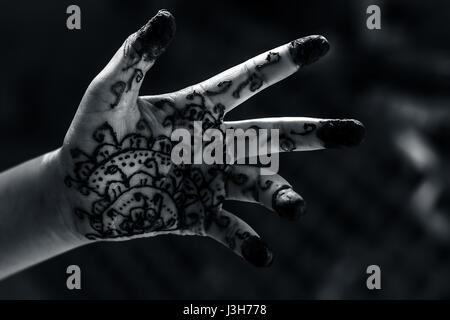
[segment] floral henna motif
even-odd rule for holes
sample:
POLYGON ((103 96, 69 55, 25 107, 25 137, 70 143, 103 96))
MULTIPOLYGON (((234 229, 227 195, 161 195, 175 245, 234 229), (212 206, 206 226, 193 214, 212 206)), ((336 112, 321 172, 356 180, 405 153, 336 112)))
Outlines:
MULTIPOLYGON (((204 234, 205 229, 214 218, 213 213, 219 211, 225 198, 225 189, 224 184, 227 166, 221 165, 211 166, 173 165, 170 155, 173 145, 169 137, 164 135, 154 136, 150 127, 145 119, 141 118, 136 124, 135 132, 127 135, 119 141, 116 133, 108 122, 103 123, 92 135, 92 139, 98 144, 91 155, 80 149, 72 149, 71 154, 74 164, 73 174, 66 177, 65 182, 67 186, 76 188, 81 195, 92 198, 91 208, 76 208, 76 215, 83 220, 86 216, 93 231, 86 234, 89 239, 102 239, 127 237, 155 232, 169 232, 181 234, 204 234)), ((173 128, 188 126, 192 120, 202 120, 205 127, 219 126, 224 110, 220 104, 213 107, 212 111, 208 111, 204 104, 204 97, 195 91, 186 97, 187 103, 183 110, 178 109, 169 101, 158 101, 154 106, 171 109, 166 111, 169 116, 162 123, 173 128)))

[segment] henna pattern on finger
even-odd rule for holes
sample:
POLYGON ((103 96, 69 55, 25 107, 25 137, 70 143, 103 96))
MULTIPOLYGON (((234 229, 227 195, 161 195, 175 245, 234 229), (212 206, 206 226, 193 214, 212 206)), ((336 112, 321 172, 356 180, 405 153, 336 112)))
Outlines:
POLYGON ((167 112, 171 111, 176 109, 175 104, 172 100, 168 99, 163 99, 153 102, 153 105, 159 109, 163 110, 167 112), (169 109, 171 110, 167 110, 167 106, 169 109))
POLYGON ((304 131, 302 132, 298 132, 294 130, 291 130, 290 132, 291 134, 304 136, 309 134, 315 130, 317 126, 313 123, 304 123, 303 127, 304 131))
POLYGON ((268 66, 278 63, 281 59, 281 57, 279 53, 275 52, 269 52, 265 60, 266 60, 265 62, 256 66, 256 68, 259 72, 260 71, 268 66))
POLYGON ((122 81, 119 81, 117 82, 111 86, 111 92, 114 94, 115 98, 114 102, 109 106, 112 108, 112 109, 116 107, 119 103, 122 96, 126 88, 126 83, 122 81))
POLYGON ((103 142, 107 142, 111 144, 117 145, 118 141, 117 136, 114 130, 109 124, 108 122, 105 122, 97 128, 94 132, 92 136, 95 141, 100 143, 103 142))
POLYGON ((210 90, 206 90, 205 92, 205 95, 210 96, 214 96, 225 93, 228 91, 232 84, 232 81, 230 80, 226 81, 222 81, 217 84, 217 86, 218 90, 214 91, 210 90))
POLYGON ((125 40, 125 42, 123 46, 123 55, 124 57, 128 57, 128 60, 125 67, 121 71, 126 71, 136 66, 141 60, 141 55, 138 54, 133 48, 130 42, 132 41, 129 39, 133 37, 130 37, 125 40))
MULTIPOLYGON (((227 181, 232 183, 237 186, 242 195, 246 197, 247 199, 251 199, 255 201, 255 202, 259 202, 260 197, 260 193, 269 190, 272 186, 274 182, 273 180, 263 178, 260 174, 254 179, 250 178, 247 174, 241 173, 237 173, 232 171, 227 177, 227 181)), ((227 193, 229 192, 228 188, 227 193)), ((227 186, 229 188, 228 183, 227 186)))
POLYGON ((293 139, 292 139, 288 136, 284 134, 281 134, 279 138, 279 146, 281 151, 288 152, 295 150, 296 146, 296 145, 293 139))
POLYGON ((214 225, 220 233, 219 237, 223 237, 223 240, 228 247, 233 250, 237 249, 237 242, 241 243, 251 236, 250 230, 242 229, 243 226, 235 221, 234 222, 226 215, 219 211, 215 211, 210 215, 205 223, 206 226, 205 229, 208 230, 214 225))
POLYGON ((126 92, 130 91, 132 89, 132 85, 134 80, 138 83, 143 79, 143 73, 141 69, 135 69, 133 73, 127 82, 126 92))
POLYGON ((261 191, 266 191, 273 185, 273 181, 268 179, 263 182, 261 176, 259 176, 258 179, 258 185, 261 191))
POLYGON ((249 74, 247 78, 237 86, 237 88, 233 91, 232 96, 235 98, 240 98, 241 96, 241 92, 245 87, 249 86, 249 91, 254 92, 260 88, 261 88, 264 82, 263 78, 258 74, 254 72, 249 74))
POLYGON ((223 119, 225 111, 225 106, 219 102, 211 107, 207 107, 204 95, 194 90, 185 97, 187 102, 183 108, 178 108, 173 101, 166 99, 159 100, 153 103, 158 109, 164 110, 167 115, 162 122, 164 127, 168 127, 173 129, 180 128, 187 128, 191 130, 193 129, 193 121, 202 121, 204 130, 214 127, 219 129, 223 119))
POLYGON ((271 65, 277 64, 281 61, 281 57, 279 53, 275 52, 269 52, 265 60, 262 64, 258 64, 255 68, 255 72, 249 72, 247 78, 239 84, 236 89, 232 93, 233 98, 240 98, 242 90, 248 86, 251 92, 255 92, 263 86, 264 82, 264 77, 261 71, 271 65))
POLYGON ((81 157, 81 156, 86 158, 89 159, 90 159, 90 155, 89 155, 82 150, 78 148, 74 148, 70 149, 71 158, 75 159, 81 157))

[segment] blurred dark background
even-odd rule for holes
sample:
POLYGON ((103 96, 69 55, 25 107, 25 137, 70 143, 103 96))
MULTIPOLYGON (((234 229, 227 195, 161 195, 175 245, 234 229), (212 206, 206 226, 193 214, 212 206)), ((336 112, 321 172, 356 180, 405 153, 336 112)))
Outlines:
POLYGON ((151 1, 15 1, 2 1, 0 24, 2 76, 0 80, 0 171, 59 147, 86 87, 128 35, 135 31, 161 8, 169 9, 177 19, 178 33, 166 54, 160 58, 147 77, 142 90, 146 94, 168 92, 193 84, 268 49, 309 34, 324 34, 332 46, 326 58, 258 95, 231 113, 229 119, 278 116, 305 116, 329 118, 357 118, 367 126, 367 137, 362 146, 349 150, 333 150, 281 155, 280 174, 287 178, 308 201, 309 213, 295 224, 280 220, 265 209, 251 204, 227 203, 226 208, 250 222, 277 255, 270 269, 255 269, 215 242, 206 238, 167 236, 117 243, 100 243, 80 248, 31 268, 0 282, 0 298, 100 298, 201 299, 244 298, 248 299, 403 298, 450 298, 450 197, 448 161, 450 154, 449 139, 450 65, 450 4, 445 1, 294 1, 249 2, 151 1), (66 290, 66 266, 78 264, 82 271, 82 291, 66 290), (366 287, 366 267, 373 264, 379 265, 382 273, 382 290, 369 291, 366 287), (82 30, 70 31, 66 28, 66 7, 75 3, 81 8, 82 30), (382 30, 368 30, 366 8, 373 3, 381 7, 382 30))

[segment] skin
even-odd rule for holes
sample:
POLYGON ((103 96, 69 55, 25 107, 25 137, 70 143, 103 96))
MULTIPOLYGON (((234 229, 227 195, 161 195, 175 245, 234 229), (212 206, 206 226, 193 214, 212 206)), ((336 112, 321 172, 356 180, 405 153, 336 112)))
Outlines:
POLYGON ((309 36, 268 51, 203 82, 172 93, 150 96, 139 96, 139 90, 146 74, 157 58, 167 48, 175 33, 175 20, 169 12, 162 10, 143 27, 127 39, 108 64, 92 82, 84 95, 61 148, 1 174, 0 179, 0 201, 7 204, 1 211, 0 238, 0 249, 3 253, 0 262, 0 277, 6 276, 31 265, 76 247, 97 241, 110 240, 123 240, 167 234, 208 236, 222 243, 255 266, 269 266, 273 260, 273 254, 255 231, 241 219, 221 207, 226 199, 259 203, 284 218, 293 220, 305 213, 306 203, 284 178, 278 175, 261 175, 259 168, 248 165, 221 164, 175 165, 171 160, 170 153, 174 143, 170 139, 173 130, 183 128, 193 133, 193 121, 202 121, 203 129, 214 128, 223 131, 232 128, 275 128, 280 130, 279 152, 299 151, 354 146, 360 143, 364 135, 364 127, 357 120, 339 120, 304 118, 273 118, 238 121, 223 121, 225 114, 262 90, 316 61, 329 50, 328 40, 321 36, 309 36))

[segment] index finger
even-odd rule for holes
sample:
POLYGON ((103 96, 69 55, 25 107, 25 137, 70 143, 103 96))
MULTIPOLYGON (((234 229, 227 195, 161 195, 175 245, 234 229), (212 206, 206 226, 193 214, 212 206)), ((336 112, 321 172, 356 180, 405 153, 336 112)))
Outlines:
POLYGON ((268 51, 246 61, 194 86, 196 88, 212 101, 213 105, 220 104, 225 105, 225 112, 228 112, 251 97, 258 92, 272 85, 296 72, 300 68, 316 61, 327 53, 329 49, 329 44, 325 37, 318 35, 312 35, 298 39, 286 44, 268 51))

